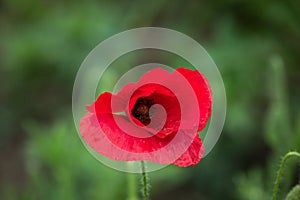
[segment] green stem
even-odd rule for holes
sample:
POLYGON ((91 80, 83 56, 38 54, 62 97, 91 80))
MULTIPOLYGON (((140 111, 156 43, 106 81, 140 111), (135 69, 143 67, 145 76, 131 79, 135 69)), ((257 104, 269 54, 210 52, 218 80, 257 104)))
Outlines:
POLYGON ((147 176, 145 162, 143 161, 141 161, 142 177, 142 188, 143 200, 149 200, 149 187, 148 178, 147 176))
POLYGON ((280 166, 279 170, 278 170, 276 179, 274 188, 273 193, 272 200, 276 200, 277 198, 277 196, 279 188, 281 178, 285 164, 287 160, 291 157, 295 156, 300 158, 300 153, 293 151, 294 152, 289 152, 286 154, 285 155, 282 160, 280 166))

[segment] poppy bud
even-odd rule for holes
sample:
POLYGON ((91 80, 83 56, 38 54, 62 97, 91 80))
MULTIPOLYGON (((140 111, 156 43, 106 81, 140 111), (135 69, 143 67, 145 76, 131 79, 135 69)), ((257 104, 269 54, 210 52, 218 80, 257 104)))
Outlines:
POLYGON ((295 186, 288 194, 286 198, 286 200, 299 200, 300 198, 300 184, 299 184, 295 186))

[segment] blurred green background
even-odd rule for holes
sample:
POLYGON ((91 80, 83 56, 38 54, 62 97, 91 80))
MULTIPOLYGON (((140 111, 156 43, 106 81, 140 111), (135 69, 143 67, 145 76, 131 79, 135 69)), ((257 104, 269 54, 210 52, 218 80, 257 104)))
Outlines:
MULTIPOLYGON (((289 0, 283 1, 243 1, 239 0, 174 2, 168 1, 78 1, 0 0, 0 127, 0 199, 9 200, 51 200, 57 199, 72 200, 79 199, 120 200, 127 199, 127 174, 116 171, 101 164, 89 154, 81 143, 74 126, 71 111, 71 99, 73 83, 78 69, 85 56, 100 42, 112 35, 131 28, 146 26, 156 26, 170 28, 189 35, 203 45, 216 63, 223 77, 227 93, 228 107, 226 123, 221 137, 213 151, 199 165, 185 169, 171 166, 150 174, 151 184, 151 195, 153 200, 204 200, 237 199, 248 200, 270 199, 276 172, 280 157, 290 150, 300 150, 300 14, 300 1, 289 0)), ((281 200, 299 180, 299 167, 296 160, 290 160, 285 171, 280 193, 281 200)), ((121 73, 113 70, 104 81, 113 80, 121 73)), ((176 66, 180 62, 171 60, 169 64, 176 66)))

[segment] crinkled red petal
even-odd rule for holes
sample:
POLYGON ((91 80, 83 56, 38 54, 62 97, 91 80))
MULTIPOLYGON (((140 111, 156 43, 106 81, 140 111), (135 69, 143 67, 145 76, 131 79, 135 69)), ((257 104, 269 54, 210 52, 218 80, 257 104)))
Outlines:
POLYGON ((191 165, 193 166, 199 163, 202 158, 204 151, 204 147, 198 134, 197 134, 194 139, 190 146, 188 148, 173 164, 181 167, 186 167, 191 165))
POLYGON ((201 131, 206 125, 211 115, 212 103, 212 95, 210 87, 208 82, 204 76, 205 75, 203 75, 197 71, 195 71, 183 68, 179 68, 175 71, 177 71, 183 75, 189 82, 193 88, 198 99, 198 103, 200 112, 200 118, 198 127, 198 131, 201 131))

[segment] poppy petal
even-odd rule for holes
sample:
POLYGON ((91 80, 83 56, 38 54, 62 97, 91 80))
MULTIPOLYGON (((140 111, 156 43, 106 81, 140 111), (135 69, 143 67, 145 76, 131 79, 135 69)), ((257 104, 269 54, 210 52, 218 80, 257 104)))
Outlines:
POLYGON ((211 90, 208 82, 204 76, 196 70, 195 71, 183 68, 179 68, 175 71, 177 71, 183 75, 189 82, 193 88, 198 99, 198 103, 200 112, 200 118, 198 127, 198 131, 201 131, 205 126, 209 119, 211 114, 212 96, 211 90))
POLYGON ((188 149, 181 155, 181 157, 176 160, 173 164, 182 167, 186 167, 191 165, 195 165, 199 163, 202 158, 204 151, 204 147, 198 134, 197 133, 193 141, 190 145, 188 149))

